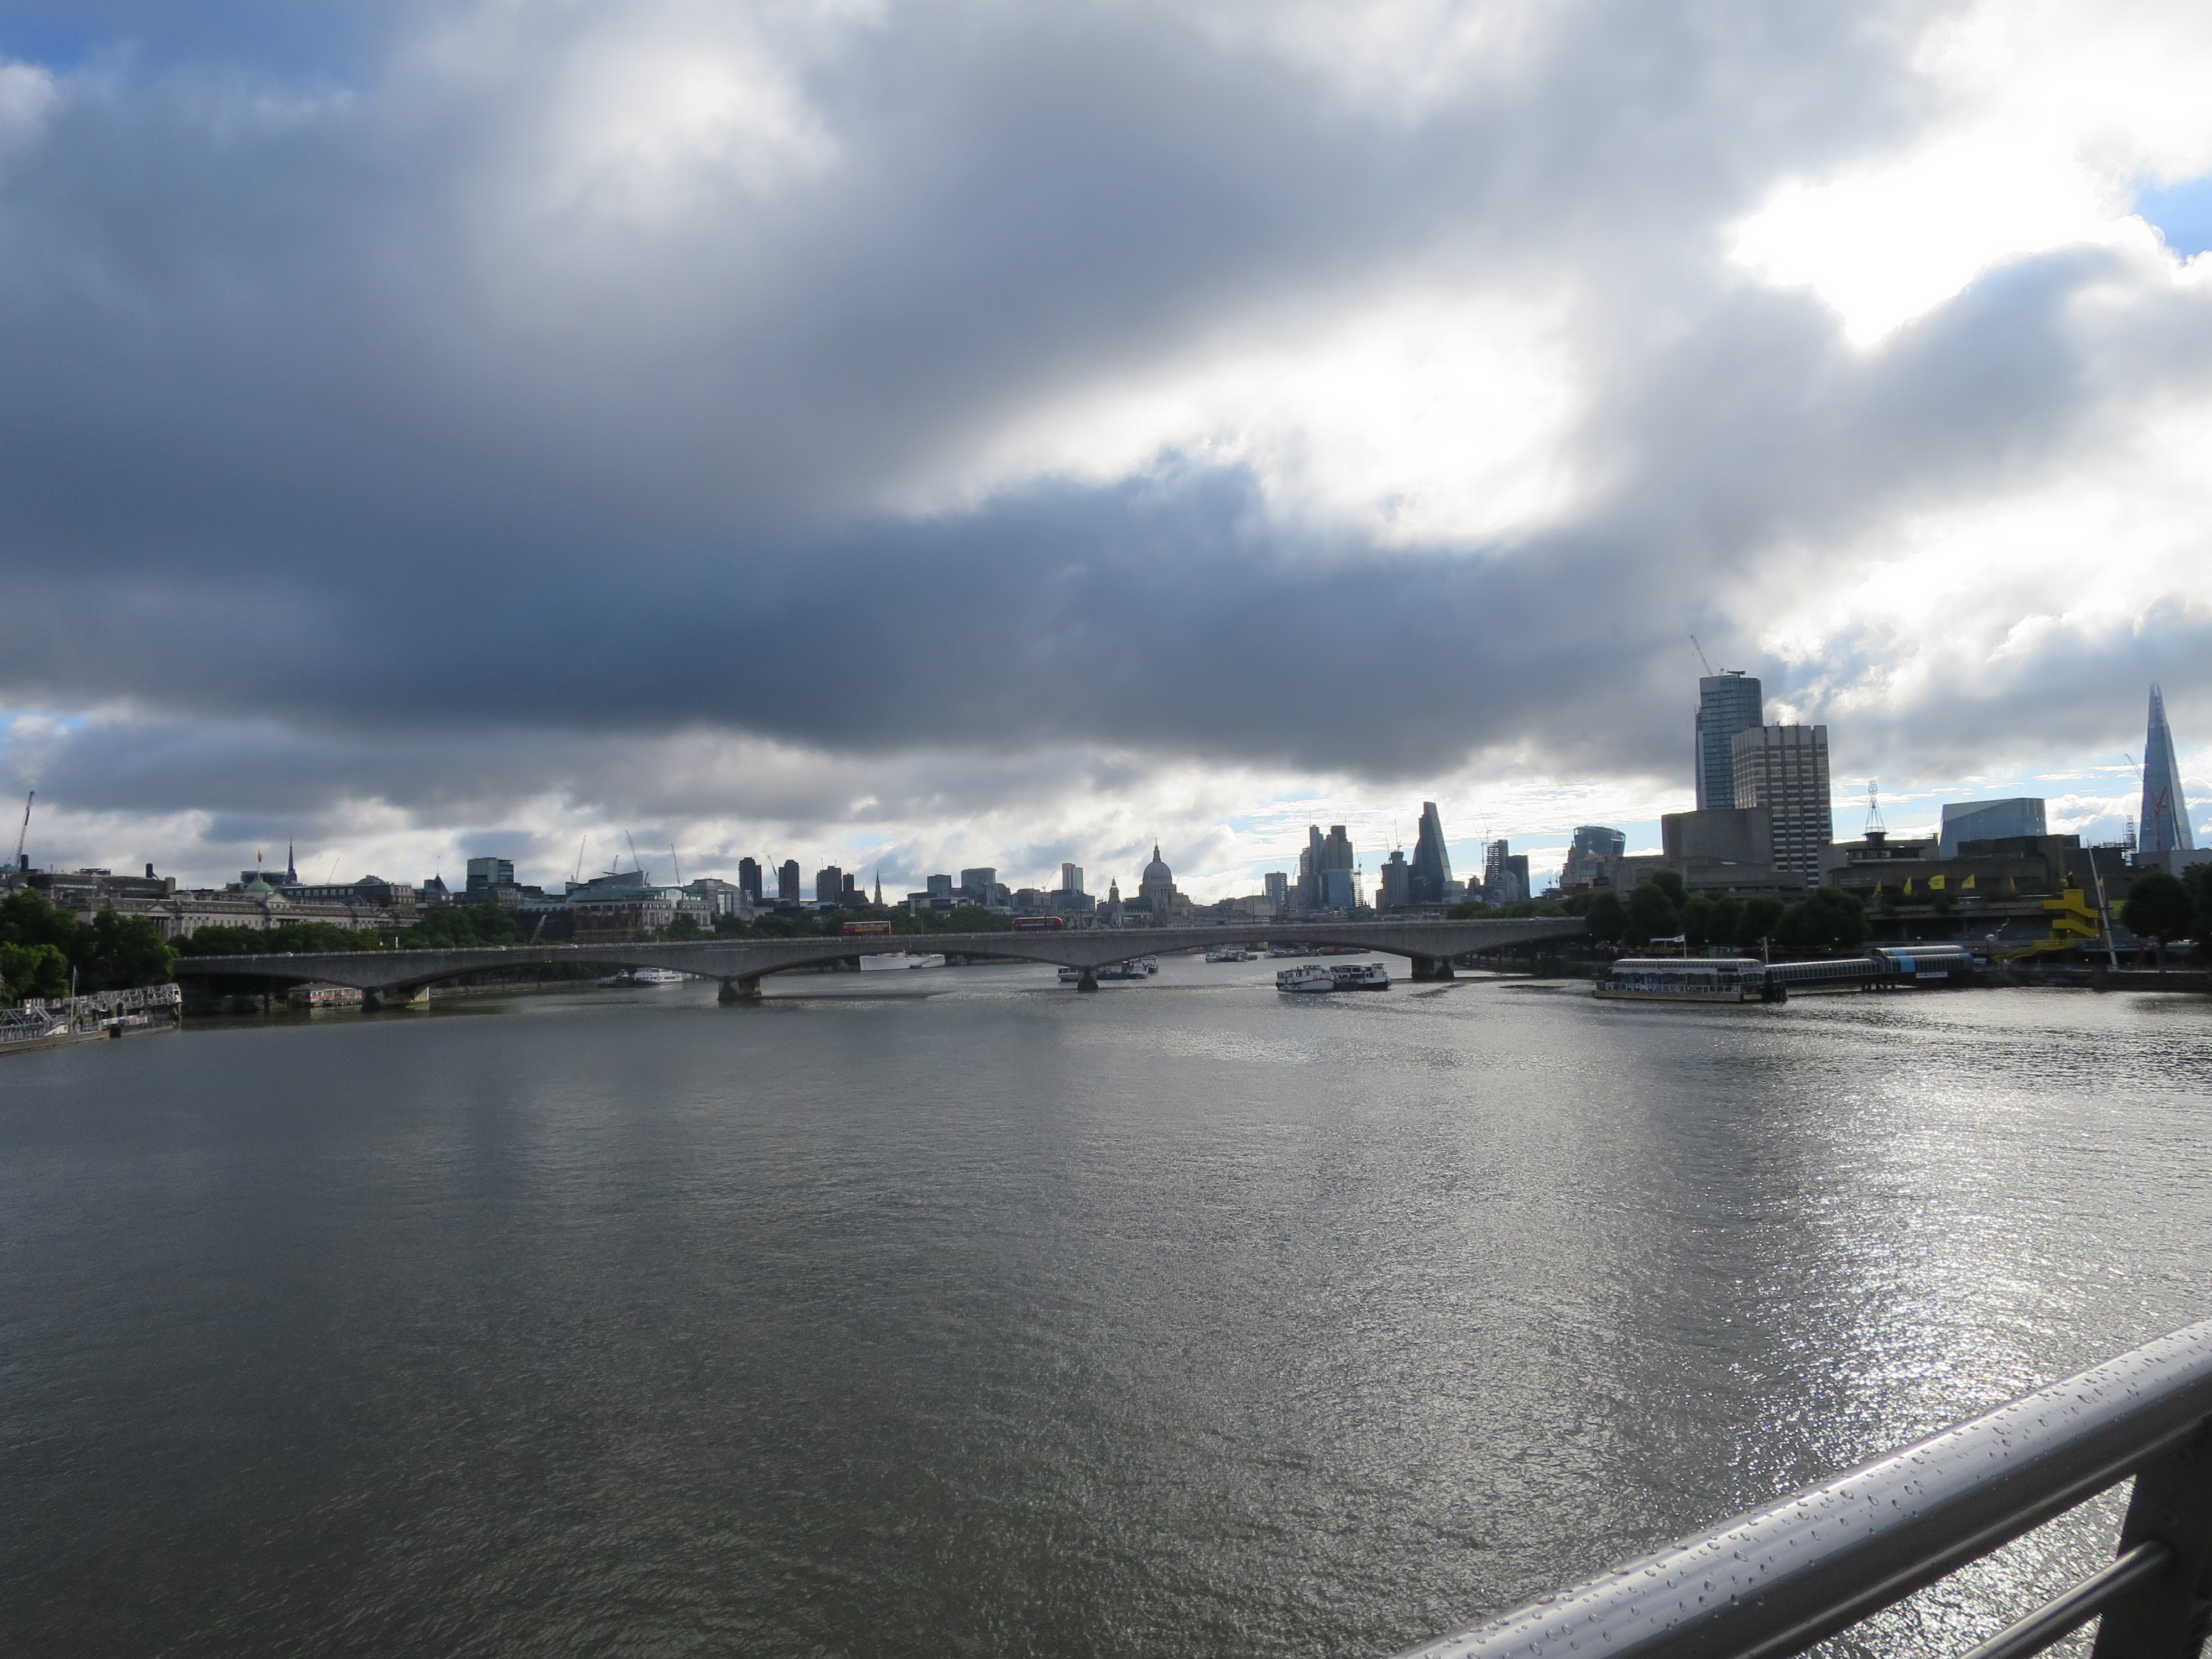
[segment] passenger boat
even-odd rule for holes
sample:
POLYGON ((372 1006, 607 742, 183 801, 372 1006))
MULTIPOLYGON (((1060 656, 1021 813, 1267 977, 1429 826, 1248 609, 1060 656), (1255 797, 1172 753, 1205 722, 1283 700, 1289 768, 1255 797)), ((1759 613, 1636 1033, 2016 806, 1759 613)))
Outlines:
POLYGON ((605 988, 651 987, 672 985, 683 982, 686 977, 683 973, 659 968, 645 967, 621 970, 598 979, 597 985, 605 988))
POLYGON ((1312 957, 1318 954, 1317 947, 1293 945, 1272 945, 1266 953, 1272 958, 1291 958, 1312 957))
POLYGON ((1255 959, 1255 953, 1242 945, 1231 945, 1208 950, 1204 959, 1207 963, 1240 963, 1255 959))
POLYGON ((1330 969, 1316 965, 1306 965, 1277 971, 1276 982, 1279 991, 1292 993, 1332 993, 1336 988, 1336 980, 1330 969))
POLYGON ((1057 977, 1061 983, 1079 983, 1082 977, 1083 970, 1079 968, 1066 966, 1058 968, 1057 977))
POLYGON ((1328 969, 1336 989, 1388 989, 1391 982, 1386 965, 1381 962, 1336 966, 1328 969))
POLYGON ((917 953, 898 951, 861 956, 859 959, 860 969, 864 971, 887 971, 940 967, 945 965, 945 958, 942 953, 917 953))
POLYGON ((1765 1000, 1766 969, 1762 961, 1750 958, 1622 958, 1614 961, 1607 976, 1594 985, 1592 994, 1598 999, 1640 1000, 1685 1004, 1738 1004, 1765 1000))

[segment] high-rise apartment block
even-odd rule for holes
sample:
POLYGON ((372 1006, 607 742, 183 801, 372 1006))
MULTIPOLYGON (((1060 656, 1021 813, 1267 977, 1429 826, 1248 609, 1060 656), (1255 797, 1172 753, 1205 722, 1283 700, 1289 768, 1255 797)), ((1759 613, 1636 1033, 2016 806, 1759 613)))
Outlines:
POLYGON ((1818 876, 1821 851, 1832 839, 1827 736, 1826 726, 1773 725, 1756 726, 1736 732, 1731 741, 1735 808, 1767 808, 1774 867, 1813 879, 1818 876))
POLYGON ((1729 809, 1741 804, 1737 800, 1733 744, 1737 734, 1763 725, 1763 693, 1760 681, 1735 671, 1699 679, 1699 703, 1695 720, 1695 792, 1697 810, 1729 809))
POLYGON ((2138 854, 2160 854, 2193 849, 2194 844, 2185 796, 2160 686, 2154 684, 2150 690, 2148 720, 2143 757, 2142 787, 2138 846, 2138 854))
POLYGON ((1072 895, 1083 893, 1085 872, 1082 866, 1071 862, 1062 864, 1060 892, 1072 895))

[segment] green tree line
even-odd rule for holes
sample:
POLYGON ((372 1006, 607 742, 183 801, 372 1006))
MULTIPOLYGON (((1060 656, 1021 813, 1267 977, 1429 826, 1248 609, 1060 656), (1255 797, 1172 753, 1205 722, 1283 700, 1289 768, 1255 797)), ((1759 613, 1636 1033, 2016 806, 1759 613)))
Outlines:
POLYGON ((56 998, 81 994, 164 983, 170 979, 175 951, 149 919, 101 910, 88 923, 55 906, 36 890, 21 889, 0 900, 0 1006, 27 998, 56 998))

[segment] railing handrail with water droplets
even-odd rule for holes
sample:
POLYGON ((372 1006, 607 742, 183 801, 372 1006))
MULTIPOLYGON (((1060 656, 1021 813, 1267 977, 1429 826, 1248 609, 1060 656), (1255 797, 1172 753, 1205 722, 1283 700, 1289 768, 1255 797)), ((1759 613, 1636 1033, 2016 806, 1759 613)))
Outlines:
POLYGON ((2205 1321, 1597 1577, 1409 1650, 1409 1659, 1788 1659, 2132 1477, 2136 1482, 2112 1563, 1976 1648, 1966 1659, 2023 1659, 2101 1614, 2093 1659, 2197 1659, 2212 1614, 2212 1321, 2205 1321))

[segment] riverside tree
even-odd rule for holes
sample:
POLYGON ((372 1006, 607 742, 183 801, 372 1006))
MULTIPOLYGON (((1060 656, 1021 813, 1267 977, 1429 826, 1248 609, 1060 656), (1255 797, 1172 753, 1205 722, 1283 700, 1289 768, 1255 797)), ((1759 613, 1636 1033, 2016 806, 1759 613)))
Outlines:
POLYGON ((1676 905, 1664 887, 1654 881, 1642 882, 1631 894, 1626 904, 1630 937, 1640 943, 1656 939, 1671 937, 1680 931, 1680 918, 1676 905))
POLYGON ((1812 949, 1835 951, 1850 951, 1865 943, 1870 931, 1863 904, 1856 896, 1838 887, 1819 888, 1805 899, 1784 909, 1771 934, 1776 942, 1792 949, 1812 949))
POLYGON ((1755 951, 1764 941, 1771 938, 1784 912, 1784 906, 1775 898, 1760 896, 1744 901, 1733 933, 1733 941, 1739 949, 1755 951))
POLYGON ((2189 890, 2181 880, 2164 871, 2153 869, 2136 875, 2120 911, 2120 920, 2131 933, 2154 940, 2158 970, 2164 972, 2166 948, 2172 940, 2191 936, 2197 932, 2197 909, 2189 890))
POLYGON ((8 1000, 69 994, 73 970, 77 992, 125 988, 167 982, 177 952, 147 917, 121 915, 111 909, 99 912, 89 925, 53 905, 38 890, 24 888, 0 901, 0 979, 6 981, 8 1000))

